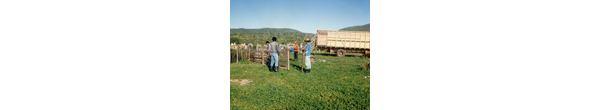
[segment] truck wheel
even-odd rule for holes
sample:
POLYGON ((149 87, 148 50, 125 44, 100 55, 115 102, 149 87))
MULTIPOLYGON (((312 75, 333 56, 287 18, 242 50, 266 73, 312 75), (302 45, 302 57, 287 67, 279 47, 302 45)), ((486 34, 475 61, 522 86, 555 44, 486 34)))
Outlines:
POLYGON ((341 49, 340 48, 337 52, 337 56, 341 57, 345 56, 345 52, 346 54, 345 50, 341 49))

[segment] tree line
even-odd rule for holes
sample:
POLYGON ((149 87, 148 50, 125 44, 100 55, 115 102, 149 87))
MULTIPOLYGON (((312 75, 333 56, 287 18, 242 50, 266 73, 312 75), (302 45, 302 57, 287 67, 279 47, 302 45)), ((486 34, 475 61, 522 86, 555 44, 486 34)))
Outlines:
POLYGON ((235 43, 239 44, 244 43, 249 44, 247 43, 257 44, 255 43, 261 44, 265 44, 266 41, 272 42, 272 37, 277 37, 277 42, 281 44, 293 44, 295 40, 296 41, 300 43, 306 38, 312 38, 315 34, 310 33, 290 32, 278 32, 274 33, 230 33, 230 43, 235 43))

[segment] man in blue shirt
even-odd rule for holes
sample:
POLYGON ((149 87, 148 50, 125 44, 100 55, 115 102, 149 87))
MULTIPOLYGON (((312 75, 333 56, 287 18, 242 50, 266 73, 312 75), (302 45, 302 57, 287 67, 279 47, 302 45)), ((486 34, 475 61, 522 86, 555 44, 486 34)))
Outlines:
POLYGON ((305 41, 307 44, 305 48, 306 49, 301 49, 306 52, 305 55, 305 62, 307 63, 305 63, 307 66, 305 71, 303 72, 308 73, 309 73, 311 68, 310 55, 312 48, 311 44, 310 46, 310 42, 309 38, 306 38, 305 41))

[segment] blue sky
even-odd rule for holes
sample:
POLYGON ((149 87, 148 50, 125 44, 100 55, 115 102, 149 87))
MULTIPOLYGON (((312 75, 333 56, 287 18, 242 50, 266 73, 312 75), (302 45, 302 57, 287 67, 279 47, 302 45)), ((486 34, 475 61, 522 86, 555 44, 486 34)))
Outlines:
POLYGON ((342 28, 353 26, 369 24, 370 22, 370 1, 366 0, 230 0, 230 28, 244 28, 248 29, 267 28, 292 28, 307 33, 316 33, 316 30, 338 30, 342 28))

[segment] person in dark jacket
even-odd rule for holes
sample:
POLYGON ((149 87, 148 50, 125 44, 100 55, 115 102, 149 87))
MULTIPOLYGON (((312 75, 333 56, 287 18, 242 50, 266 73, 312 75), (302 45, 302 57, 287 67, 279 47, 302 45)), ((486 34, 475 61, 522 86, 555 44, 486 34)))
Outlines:
MULTIPOLYGON (((267 59, 266 64, 269 69, 270 72, 274 72, 273 71, 271 68, 271 58, 269 54, 269 57, 267 59)), ((270 48, 269 41, 266 41, 266 44, 268 48, 267 47, 267 51, 271 49, 270 48)))

